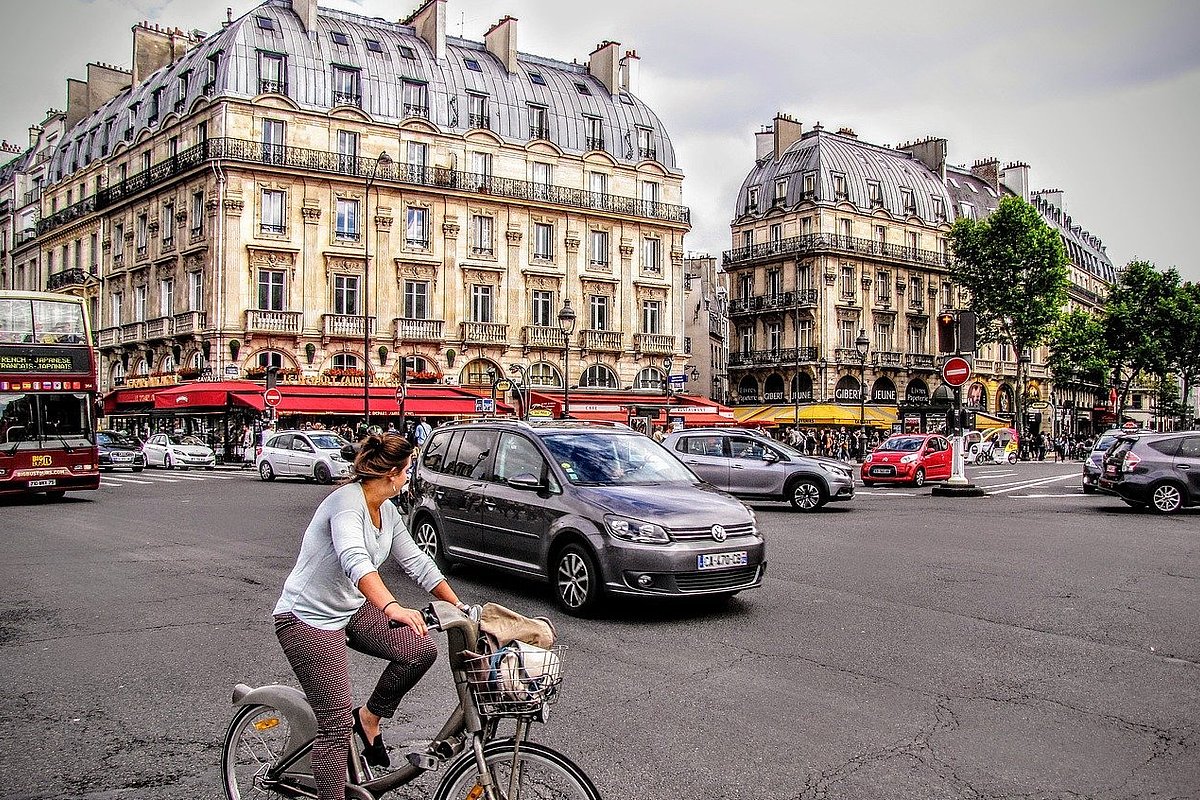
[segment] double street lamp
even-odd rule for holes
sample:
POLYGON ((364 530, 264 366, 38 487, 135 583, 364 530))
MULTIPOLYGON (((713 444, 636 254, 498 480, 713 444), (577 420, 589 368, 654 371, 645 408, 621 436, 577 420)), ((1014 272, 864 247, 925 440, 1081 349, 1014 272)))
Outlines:
POLYGON ((855 349, 859 358, 860 364, 860 428, 865 430, 865 399, 866 395, 865 376, 865 366, 870 344, 864 329, 860 329, 859 334, 855 341, 855 349))
POLYGON ((559 329, 563 336, 564 343, 563 352, 564 376, 564 400, 562 418, 570 418, 570 372, 569 363, 570 339, 575 329, 577 320, 575 311, 571 308, 570 299, 565 299, 564 304, 558 313, 557 318, 559 329))
POLYGON ((369 266, 370 262, 369 239, 369 200, 371 187, 377 177, 380 166, 387 166, 393 162, 385 150, 378 155, 365 179, 362 226, 364 249, 364 267, 362 297, 363 357, 363 385, 364 423, 369 430, 370 424, 370 326, 369 303, 369 266))

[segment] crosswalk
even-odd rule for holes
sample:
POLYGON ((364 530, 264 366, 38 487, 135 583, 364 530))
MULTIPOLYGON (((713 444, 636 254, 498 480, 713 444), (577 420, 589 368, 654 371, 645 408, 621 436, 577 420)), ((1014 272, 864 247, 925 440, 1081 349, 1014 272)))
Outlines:
POLYGON ((254 472, 234 473, 216 471, 192 472, 173 471, 168 473, 162 473, 146 470, 140 473, 118 472, 101 474, 101 488, 164 484, 183 484, 191 482, 224 481, 244 479, 248 477, 257 477, 254 472))
MULTIPOLYGON (((1069 473, 1056 475, 1017 479, 1018 471, 1008 471, 968 474, 968 480, 981 488, 989 495, 1009 495, 1033 499, 1069 498, 1083 495, 1079 470, 1075 469, 1069 473)), ((875 487, 871 489, 857 489, 856 495, 918 496, 930 493, 929 489, 875 487)))

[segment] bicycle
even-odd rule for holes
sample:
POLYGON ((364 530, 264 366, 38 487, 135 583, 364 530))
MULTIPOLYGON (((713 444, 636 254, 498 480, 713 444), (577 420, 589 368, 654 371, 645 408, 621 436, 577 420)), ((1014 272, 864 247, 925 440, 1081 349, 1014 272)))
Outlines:
MULTIPOLYGON (((355 800, 375 800, 429 772, 446 767, 432 800, 519 800, 523 798, 561 798, 565 800, 601 800, 599 792, 582 769, 557 750, 528 740, 532 723, 546 721, 561 682, 561 671, 548 675, 539 688, 516 699, 479 679, 489 671, 488 657, 467 655, 478 648, 480 606, 473 606, 468 615, 444 601, 435 601, 422 610, 428 629, 447 633, 447 654, 459 702, 429 745, 407 753, 401 768, 376 776, 364 760, 357 737, 351 737, 346 796, 355 800), (498 730, 503 719, 516 720, 513 735, 501 737, 498 730)), ((232 693, 236 710, 223 743, 221 768, 226 798, 233 800, 255 797, 316 798, 309 754, 317 732, 317 721, 302 692, 290 686, 274 685, 253 688, 239 682, 232 693)))

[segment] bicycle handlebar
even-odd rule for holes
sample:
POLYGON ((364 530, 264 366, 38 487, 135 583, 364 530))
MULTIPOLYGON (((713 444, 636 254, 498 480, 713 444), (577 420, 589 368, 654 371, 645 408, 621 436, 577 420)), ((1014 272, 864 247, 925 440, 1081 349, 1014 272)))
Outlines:
MULTIPOLYGON (((466 614, 455 605, 443 601, 435 600, 420 611, 427 628, 442 631, 467 623, 478 626, 482 611, 482 605, 472 605, 466 614)), ((388 622, 389 628, 399 628, 404 624, 390 619, 388 622)))

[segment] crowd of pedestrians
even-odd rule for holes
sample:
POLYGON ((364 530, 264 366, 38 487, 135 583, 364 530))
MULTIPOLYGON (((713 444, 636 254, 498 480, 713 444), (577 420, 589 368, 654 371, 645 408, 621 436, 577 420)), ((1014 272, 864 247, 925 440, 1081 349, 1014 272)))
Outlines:
POLYGON ((847 428, 843 426, 839 428, 801 428, 797 426, 790 428, 780 428, 772 432, 772 436, 809 455, 820 455, 847 461, 861 461, 869 451, 882 442, 886 434, 881 430, 873 428, 847 428))

